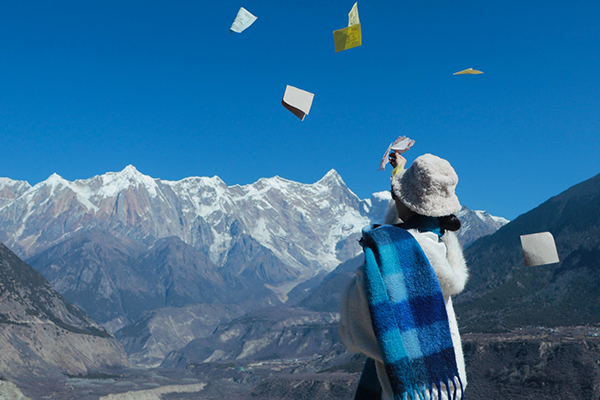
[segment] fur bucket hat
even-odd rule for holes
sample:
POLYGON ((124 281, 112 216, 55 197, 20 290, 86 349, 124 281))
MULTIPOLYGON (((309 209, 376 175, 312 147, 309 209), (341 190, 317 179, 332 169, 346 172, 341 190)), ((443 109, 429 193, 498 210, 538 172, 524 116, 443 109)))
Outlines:
POLYGON ((392 177, 392 191, 396 199, 402 202, 406 207, 420 215, 438 217, 455 214, 462 208, 455 193, 455 189, 458 182, 458 177, 455 171, 448 161, 431 154, 425 154, 415 159, 410 168, 392 177))

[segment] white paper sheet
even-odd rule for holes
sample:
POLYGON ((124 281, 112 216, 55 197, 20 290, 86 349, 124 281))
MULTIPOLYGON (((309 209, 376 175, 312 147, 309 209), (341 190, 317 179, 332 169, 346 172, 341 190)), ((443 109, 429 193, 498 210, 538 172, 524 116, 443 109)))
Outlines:
POLYGON ((257 17, 250 13, 245 8, 241 7, 232 25, 231 26, 230 31, 237 32, 235 33, 240 33, 246 29, 256 21, 257 17))
POLYGON ((360 24, 358 11, 357 4, 358 3, 355 3, 348 15, 349 19, 349 23, 348 24, 349 27, 355 25, 360 24))
POLYGON ((522 235, 520 237, 524 256, 525 266, 536 266, 556 263, 560 262, 557 251, 554 239, 550 232, 541 232, 541 233, 522 235))
POLYGON ((311 108, 314 97, 314 94, 292 86, 288 85, 287 84, 282 101, 282 105, 291 112, 295 115, 302 120, 304 120, 305 116, 308 115, 311 108))

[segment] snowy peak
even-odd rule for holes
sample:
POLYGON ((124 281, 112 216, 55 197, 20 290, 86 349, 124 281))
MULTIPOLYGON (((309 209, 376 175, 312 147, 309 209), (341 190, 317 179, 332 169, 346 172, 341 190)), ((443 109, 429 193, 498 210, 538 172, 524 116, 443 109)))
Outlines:
POLYGON ((133 165, 129 164, 120 172, 120 174, 133 175, 142 175, 133 165))
POLYGON ((255 195, 262 192, 274 189, 275 190, 288 190, 291 186, 296 185, 300 185, 299 183, 295 182, 277 176, 269 178, 261 178, 257 181, 251 184, 244 185, 238 186, 247 194, 253 194, 255 195))
POLYGON ((49 188, 52 192, 56 189, 62 187, 69 187, 69 182, 56 173, 54 173, 45 180, 37 184, 31 188, 33 192, 43 190, 49 188))
POLYGON ((103 197, 112 197, 118 194, 118 193, 131 187, 141 187, 147 190, 151 197, 157 196, 157 186, 156 181, 152 178, 139 172, 133 165, 129 165, 119 172, 110 172, 100 176, 102 183, 102 188, 98 191, 97 195, 103 197))
POLYGON ((13 180, 8 178, 0 178, 0 208, 11 202, 14 199, 20 196, 24 193, 32 187, 28 182, 24 181, 13 180))
POLYGON ((483 222, 488 223, 492 221, 496 222, 498 225, 502 226, 510 222, 509 220, 502 217, 493 216, 488 213, 487 211, 479 210, 474 210, 474 212, 483 222))
POLYGON ((344 181, 335 169, 331 169, 318 181, 315 183, 322 185, 330 186, 335 185, 345 185, 344 181))
POLYGON ((24 181, 15 180, 8 178, 4 178, 0 177, 0 192, 5 189, 8 188, 13 188, 22 187, 27 188, 27 189, 31 187, 28 182, 24 181))
POLYGON ((377 224, 383 224, 385 220, 385 217, 391 202, 392 202, 391 191, 382 191, 373 193, 371 199, 369 199, 369 217, 372 223, 377 224))
POLYGON ((71 188, 71 183, 56 173, 54 173, 45 180, 38 183, 24 192, 22 197, 26 198, 29 203, 38 201, 43 199, 47 200, 53 196, 55 196, 59 193, 62 193, 71 188))
POLYGON ((48 177, 44 182, 46 185, 53 186, 61 184, 64 184, 65 181, 66 180, 56 173, 54 173, 48 177))
POLYGON ((510 221, 504 218, 491 215, 486 211, 480 210, 471 210, 464 205, 461 210, 457 215, 462 224, 461 228, 458 233, 459 238, 464 248, 468 247, 476 240, 481 237, 486 236, 495 232, 510 221))
POLYGON ((486 211, 482 210, 471 210, 467 207, 463 206, 461 210, 457 215, 459 218, 470 219, 474 217, 478 218, 481 221, 485 223, 491 223, 496 224, 502 226, 506 224, 510 221, 502 217, 493 216, 486 211))

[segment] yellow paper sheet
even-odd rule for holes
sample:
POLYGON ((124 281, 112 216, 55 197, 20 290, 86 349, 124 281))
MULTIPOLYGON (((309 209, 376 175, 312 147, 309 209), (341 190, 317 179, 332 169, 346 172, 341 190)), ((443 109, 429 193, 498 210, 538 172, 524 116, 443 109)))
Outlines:
POLYGON ((333 32, 335 48, 336 53, 341 51, 360 46, 362 45, 361 28, 360 22, 359 24, 347 27, 333 32))
POLYGON ((349 23, 348 24, 349 27, 355 25, 360 24, 358 11, 357 4, 358 3, 355 3, 348 15, 349 19, 349 23))
POLYGON ((453 75, 471 74, 483 74, 483 72, 478 70, 474 70, 473 68, 469 68, 455 73, 453 75))

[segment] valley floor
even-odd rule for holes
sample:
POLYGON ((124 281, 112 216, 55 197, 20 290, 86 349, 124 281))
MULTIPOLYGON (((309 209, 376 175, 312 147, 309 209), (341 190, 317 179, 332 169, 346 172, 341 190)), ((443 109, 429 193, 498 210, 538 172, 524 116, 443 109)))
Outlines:
MULTIPOLYGON (((339 350, 329 354, 305 359, 273 360, 246 362, 227 362, 192 364, 184 369, 123 369, 87 376, 65 378, 64 382, 45 383, 23 382, 19 385, 27 397, 33 399, 78 400, 215 399, 264 400, 279 399, 352 399, 364 358, 339 350)), ((469 333, 462 335, 469 380, 465 398, 469 400, 482 400, 509 399, 513 400, 558 399, 597 400, 600 396, 600 328, 586 327, 544 328, 532 327, 504 333, 469 333)))

